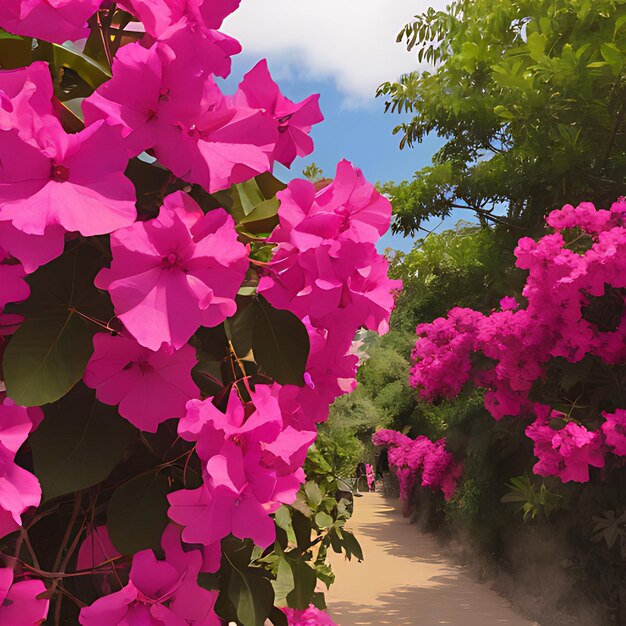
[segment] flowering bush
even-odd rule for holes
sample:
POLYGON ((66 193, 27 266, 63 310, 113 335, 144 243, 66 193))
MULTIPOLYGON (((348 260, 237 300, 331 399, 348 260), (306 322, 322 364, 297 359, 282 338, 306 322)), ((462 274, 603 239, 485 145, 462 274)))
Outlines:
POLYGON ((622 197, 607 210, 598 210, 590 203, 564 207, 549 214, 546 221, 553 231, 537 241, 521 238, 515 251, 518 267, 529 272, 523 291, 524 307, 513 297, 503 298, 500 310, 487 315, 468 309, 452 309, 447 316, 417 327, 418 339, 413 352, 415 364, 410 380, 424 399, 455 396, 467 382, 485 389, 485 406, 496 420, 506 416, 535 417, 525 432, 534 443, 534 452, 538 459, 533 471, 541 476, 558 476, 563 481, 585 482, 589 480, 589 469, 621 464, 626 454, 623 401, 619 390, 626 361, 626 201, 622 197))
POLYGON ((414 440, 403 434, 393 430, 383 429, 374 433, 372 440, 375 446, 387 446, 390 467, 398 479, 400 490, 400 497, 403 504, 405 515, 408 515, 411 494, 421 472, 421 485, 435 491, 440 490, 443 494, 445 499, 449 500, 454 494, 458 480, 461 474, 462 466, 454 461, 453 457, 445 448, 445 439, 433 442, 424 436, 419 436, 414 440))
POLYGON ((390 224, 391 206, 352 164, 340 162, 335 180, 322 187, 300 179, 285 185, 271 174, 275 162, 287 165, 312 151, 311 127, 323 120, 316 95, 296 104, 283 96, 263 60, 245 75, 235 95, 224 95, 214 78, 227 76, 240 43, 217 30, 239 0, 125 0, 116 4, 96 0, 10 1, 0 6, 0 35, 13 68, 0 71, 0 465, 5 484, 0 497, 0 621, 25 626, 41 623, 120 624, 219 624, 226 619, 246 626, 327 623, 317 582, 333 583, 325 557, 328 547, 362 558, 357 540, 343 528, 350 510, 336 483, 320 478, 328 467, 320 458, 312 475, 304 475, 305 458, 334 399, 353 390, 358 362, 352 343, 359 328, 386 333, 398 281, 388 280, 386 262, 374 245, 390 224))

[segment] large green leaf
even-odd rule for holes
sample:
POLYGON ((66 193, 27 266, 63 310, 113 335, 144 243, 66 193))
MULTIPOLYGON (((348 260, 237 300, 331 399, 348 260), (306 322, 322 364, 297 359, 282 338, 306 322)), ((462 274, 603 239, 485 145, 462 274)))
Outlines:
POLYGON ((256 362, 268 374, 281 384, 304 385, 304 374, 310 348, 308 333, 302 322, 291 312, 274 309, 263 298, 259 298, 259 311, 254 324, 252 340, 252 348, 256 362))
POLYGON ((99 329, 98 325, 88 320, 97 319, 107 322, 112 315, 112 308, 107 294, 96 289, 93 283, 95 276, 105 261, 101 253, 91 246, 80 244, 28 277, 32 295, 25 303, 12 307, 11 311, 25 316, 26 320, 12 337, 4 354, 3 366, 8 395, 17 403, 24 406, 38 406, 56 401, 64 395, 80 380, 92 352, 92 336, 99 329))
POLYGON ((311 602, 311 598, 314 592, 317 581, 317 576, 314 570, 303 560, 290 558, 282 554, 277 568, 276 579, 272 582, 275 594, 275 602, 278 604, 285 604, 293 608, 303 610, 307 608, 311 602))
POLYGON ((46 409, 46 418, 32 436, 31 441, 35 472, 42 486, 44 498, 48 499, 83 489, 104 481, 122 458, 127 447, 136 432, 135 428, 117 414, 116 408, 104 405, 96 401, 95 392, 80 384, 63 399, 46 409))
POLYGON ((39 406, 56 401, 67 393, 81 378, 92 353, 92 333, 87 322, 71 311, 66 314, 35 318, 25 321, 13 336, 5 353, 3 362, 5 379, 8 395, 18 404, 25 406, 39 406))
POLYGON ((148 473, 134 478, 120 486, 112 495, 107 512, 107 525, 111 539, 116 548, 123 554, 131 554, 144 549, 155 549, 159 547, 162 534, 168 523, 167 511, 168 507, 167 495, 169 491, 169 483, 167 477, 164 473, 148 473))
POLYGON ((93 89, 97 89, 100 85, 111 78, 111 74, 107 68, 85 54, 71 42, 67 42, 62 45, 52 44, 45 42, 40 42, 36 54, 38 59, 47 61, 58 71, 65 67, 72 69, 93 89))
POLYGON ((227 589, 228 598, 234 609, 239 623, 243 626, 264 626, 266 620, 272 611, 274 602, 274 594, 271 583, 267 578, 259 575, 251 568, 246 568, 234 560, 231 555, 224 553, 224 560, 228 563, 229 569, 227 589))

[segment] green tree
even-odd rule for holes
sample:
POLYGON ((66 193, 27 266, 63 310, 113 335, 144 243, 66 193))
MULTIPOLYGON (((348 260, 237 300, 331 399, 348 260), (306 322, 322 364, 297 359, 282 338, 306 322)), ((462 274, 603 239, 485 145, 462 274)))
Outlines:
POLYGON ((445 217, 458 208, 472 210, 483 223, 510 224, 512 237, 541 228, 541 215, 565 204, 590 200, 604 207, 623 193, 626 174, 626 133, 623 126, 626 113, 626 2, 616 0, 455 0, 444 11, 429 9, 404 27, 398 38, 423 61, 433 64, 432 71, 407 73, 398 82, 381 84, 377 95, 386 98, 387 111, 413 114, 412 119, 394 129, 401 137, 401 147, 414 145, 433 132, 446 140, 430 165, 417 172, 411 181, 382 185, 392 200, 396 214, 395 231, 413 233, 429 216, 445 217))

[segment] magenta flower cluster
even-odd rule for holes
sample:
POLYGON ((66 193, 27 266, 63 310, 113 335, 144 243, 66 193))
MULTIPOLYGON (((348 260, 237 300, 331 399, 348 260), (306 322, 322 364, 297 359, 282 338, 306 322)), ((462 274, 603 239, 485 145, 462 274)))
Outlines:
POLYGON ((283 611, 287 616, 289 626, 338 626, 325 612, 313 606, 311 606, 304 610, 296 610, 288 608, 284 608, 283 611))
POLYGON ((423 435, 413 439, 397 431, 386 429, 382 429, 373 434, 372 441, 375 446, 387 447, 389 464, 398 479, 400 488, 400 497, 404 507, 405 513, 408 513, 412 492, 421 473, 421 485, 435 491, 441 491, 447 501, 451 499, 455 492, 457 483, 461 475, 462 467, 445 448, 445 439, 434 442, 423 435))
POLYGON ((522 294, 527 306, 520 306, 512 296, 502 299, 500 310, 485 315, 470 309, 454 308, 447 316, 417 327, 418 338, 413 353, 415 364, 411 372, 411 383, 425 400, 456 396, 467 382, 485 389, 485 406, 495 419, 511 416, 534 416, 535 420, 526 430, 539 460, 533 469, 538 475, 559 477, 564 481, 589 481, 589 467, 604 467, 607 455, 626 456, 624 411, 620 409, 591 417, 602 421, 601 427, 594 430, 549 406, 531 401, 530 393, 534 386, 547 377, 550 365, 557 359, 576 364, 586 357, 592 357, 611 367, 626 362, 626 316, 624 312, 626 281, 626 200, 621 198, 607 210, 599 210, 587 201, 576 207, 568 205, 549 214, 546 220, 553 232, 539 239, 521 238, 515 251, 518 267, 529 272, 522 294), (593 304, 604 300, 611 312, 611 324, 593 316, 593 304))
MULTIPOLYGON (((263 266, 258 291, 273 307, 293 312, 307 328, 311 348, 302 385, 256 384, 247 403, 233 386, 225 413, 201 393, 190 373, 198 361, 193 337, 199 329, 217 327, 238 311, 235 299, 250 268, 250 247, 240 242, 233 218, 221 207, 205 213, 190 195, 182 190, 165 196, 157 216, 146 219, 126 170, 131 158, 154 159, 175 178, 213 193, 272 170, 276 162, 289 167, 296 157, 312 153, 311 127, 323 120, 316 95, 295 104, 282 95, 263 60, 246 75, 234 95, 224 95, 215 79, 229 75, 232 56, 242 50, 238 42, 217 30, 225 17, 237 8, 240 0, 122 0, 116 5, 134 16, 142 37, 119 48, 112 63, 112 77, 83 102, 84 130, 68 134, 55 111, 51 73, 44 61, 0 74, 0 352, 23 318, 2 311, 6 305, 29 299, 28 275, 62 255, 66 242, 82 237, 110 235, 111 263, 96 275, 95 286, 109 295, 119 324, 114 332, 97 332, 83 381, 102 403, 117 407, 120 415, 142 432, 156 432, 161 423, 176 418, 179 438, 192 444, 203 469, 200 488, 169 493, 169 524, 162 539, 162 554, 147 550, 133 554, 127 585, 113 593, 106 581, 106 562, 119 557, 103 525, 92 530, 77 551, 79 568, 98 568, 103 596, 81 610, 79 622, 85 626, 134 624, 211 626, 221 623, 213 610, 217 595, 198 586, 198 574, 220 569, 220 541, 230 534, 265 548, 275 541, 274 511, 293 502, 304 479, 304 460, 333 399, 354 389, 358 360, 351 347, 359 327, 386 333, 395 291, 402 285, 387 278, 387 262, 374 245, 390 225, 391 204, 347 161, 340 162, 335 180, 321 189, 305 180, 294 180, 280 195, 279 224, 268 241, 275 247, 271 261, 263 266)), ((17 531, 43 497, 38 479, 15 462, 15 457, 44 417, 40 408, 22 408, 0 393, 0 469, 4 483, 0 496, 0 537, 17 531)), ((100 8, 101 0, 9 0, 0 6, 0 27, 13 33, 59 43, 88 36, 88 22, 100 8)), ((0 622, 31 626, 46 618, 48 607, 44 582, 22 572, 15 581, 12 569, 0 569, 0 622)), ((284 609, 292 625, 333 623, 324 613, 312 607, 303 612, 284 609)), ((442 469, 422 463, 428 485, 436 485, 442 469)))

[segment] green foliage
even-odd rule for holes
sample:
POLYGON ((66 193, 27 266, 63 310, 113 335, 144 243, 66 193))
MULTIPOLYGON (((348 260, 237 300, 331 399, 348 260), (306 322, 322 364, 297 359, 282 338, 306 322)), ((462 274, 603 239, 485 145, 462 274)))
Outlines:
POLYGON ((490 227, 480 227, 460 221, 454 229, 428 235, 425 239, 419 240, 409 253, 395 252, 390 259, 390 272, 392 276, 403 280, 403 290, 398 298, 396 310, 392 317, 392 328, 408 333, 413 332, 417 323, 429 322, 438 317, 445 316, 452 306, 470 307, 479 310, 487 311, 496 306, 502 296, 515 292, 519 279, 515 271, 507 268, 512 267, 512 256, 504 250, 495 232, 490 227))
POLYGON ((106 480, 111 472, 121 460, 127 448, 137 432, 129 423, 118 415, 116 408, 102 404, 95 399, 95 392, 80 384, 61 400, 46 407, 46 417, 31 439, 34 467, 42 485, 44 499, 48 499, 82 490, 106 480))
POLYGON ((589 200, 605 206, 622 194, 626 175, 625 86, 623 78, 626 58, 626 4, 612 0, 474 0, 455 0, 443 11, 427 10, 404 27, 397 40, 416 52, 418 61, 430 64, 431 70, 406 74, 398 82, 381 84, 378 94, 386 99, 387 111, 413 114, 412 119, 394 129, 401 136, 401 147, 414 145, 433 132, 446 140, 431 165, 416 173, 412 181, 384 186, 396 209, 395 229, 407 233, 418 229, 422 220, 432 216, 445 217, 455 208, 471 209, 483 223, 506 223, 529 231, 540 226, 540 216, 565 204, 589 200))
POLYGON ((324 179, 325 177, 322 169, 318 167, 315 163, 312 163, 303 168, 302 173, 304 177, 313 182, 318 182, 324 179))
POLYGON ((593 516, 594 523, 592 541, 597 542, 604 541, 608 548, 611 550, 619 539, 620 550, 624 558, 626 558, 626 510, 618 516, 614 510, 604 512, 603 516, 593 516))
POLYGON ((102 266, 103 256, 101 252, 85 244, 79 243, 57 259, 41 268, 27 279, 31 289, 31 296, 25 303, 13 306, 12 311, 28 317, 12 338, 5 352, 3 360, 4 375, 8 393, 15 402, 24 406, 40 406, 57 400, 67 393, 81 379, 88 361, 93 351, 92 340, 93 334, 99 330, 93 319, 111 319, 112 308, 106 295, 96 289, 93 283, 96 273, 102 266))
POLYGON ((167 495, 170 491, 167 473, 150 471, 135 477, 118 487, 111 497, 107 511, 107 525, 111 541, 122 554, 131 554, 144 549, 159 549, 161 537, 169 521, 167 515, 168 506, 167 495))
POLYGON ((524 521, 533 520, 539 517, 550 518, 551 513, 563 507, 563 496, 551 490, 546 484, 545 480, 537 481, 526 474, 511 479, 507 485, 511 489, 501 499, 502 503, 513 505, 515 511, 522 512, 524 521))

